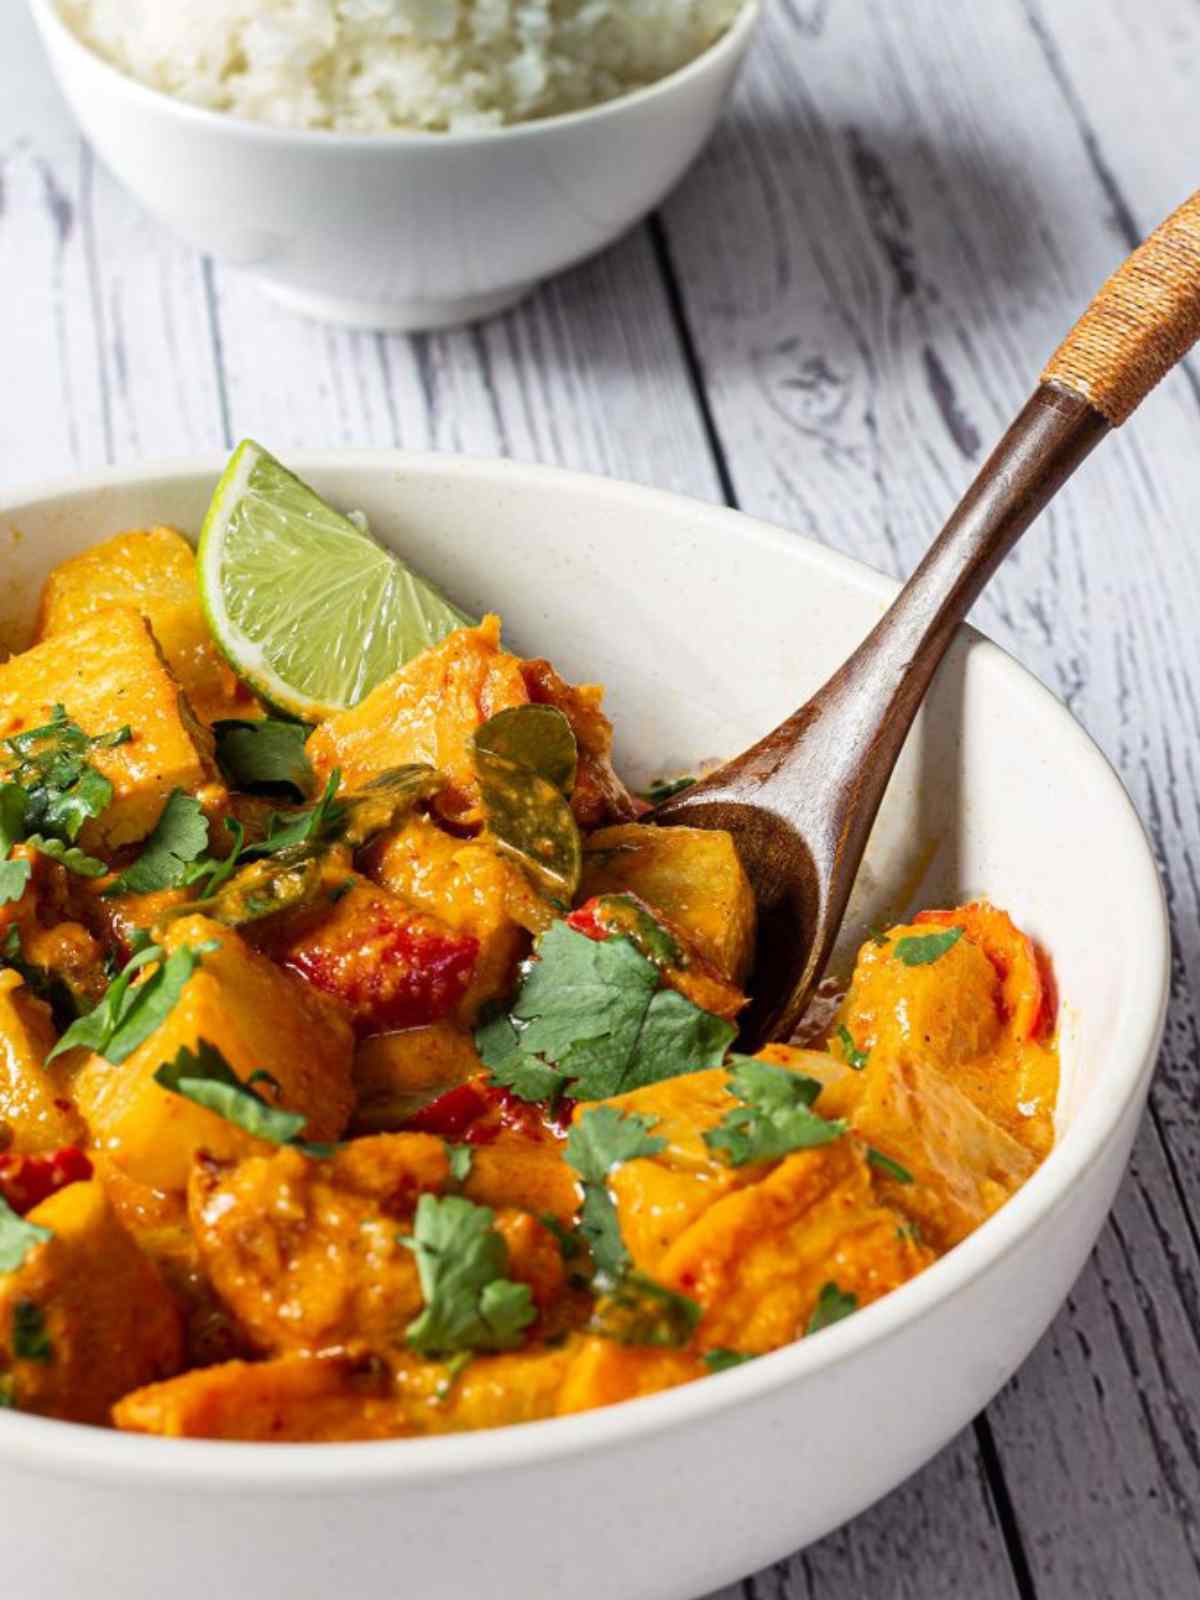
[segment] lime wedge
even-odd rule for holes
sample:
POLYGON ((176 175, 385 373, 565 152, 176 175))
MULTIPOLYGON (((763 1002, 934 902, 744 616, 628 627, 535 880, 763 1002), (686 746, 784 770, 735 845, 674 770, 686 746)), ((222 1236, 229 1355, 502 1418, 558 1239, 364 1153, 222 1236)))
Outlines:
POLYGON ((326 504, 316 493, 255 442, 247 439, 237 447, 220 481, 204 521, 198 548, 198 579, 201 604, 217 644, 235 671, 273 708, 312 722, 360 702, 378 683, 449 633, 474 621, 351 520, 326 504))

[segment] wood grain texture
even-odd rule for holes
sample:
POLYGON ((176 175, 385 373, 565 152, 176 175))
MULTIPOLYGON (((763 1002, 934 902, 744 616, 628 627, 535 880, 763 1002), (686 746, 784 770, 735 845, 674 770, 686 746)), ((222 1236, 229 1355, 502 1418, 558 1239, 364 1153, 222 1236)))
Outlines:
MULTIPOLYGON (((1189 167, 1198 26, 1195 8, 1169 3, 1136 20, 1119 4, 1030 3, 948 9, 935 4, 777 5, 732 120, 700 169, 666 209, 666 229, 729 477, 744 508, 792 524, 900 574, 909 568, 1030 386, 1047 354, 1121 256, 1195 184, 1189 167)), ((1177 373, 1085 470, 979 603, 977 620, 1059 692, 1118 764, 1147 822, 1171 892, 1176 954, 1167 1047, 1135 1165, 1099 1252, 1046 1342, 989 1414, 1030 1588, 1040 1596, 1196 1593, 1194 1396, 1200 1389, 1195 1288, 1197 999, 1200 995, 1200 925, 1196 607, 1200 599, 1200 559, 1192 532, 1197 401, 1194 377, 1177 373)))
MULTIPOLYGON (((220 448, 247 432, 282 450, 352 443, 504 453, 606 472, 740 504, 901 575, 912 565, 1074 317, 1125 252, 1193 187, 1200 20, 1194 0, 1010 0, 951 8, 931 0, 771 0, 768 28, 722 136, 657 222, 486 328, 407 339, 328 331, 273 309, 249 282, 202 261, 147 220, 82 148, 40 62, 24 6, 12 8, 0 57, 0 335, 7 383, 0 404, 0 481, 6 485, 101 463, 220 448)), ((976 618, 1063 697, 1123 771, 1167 875, 1176 942, 1168 1036, 1152 1104, 1111 1228, 1047 1340, 990 1410, 987 1430, 966 1434, 893 1496, 818 1546, 722 1596, 722 1600, 960 1600, 1179 1597, 1200 1589, 1200 1405, 1200 1117, 1195 1088, 1200 1052, 1200 546, 1192 529, 1200 474, 1200 379, 1173 376, 1084 473, 988 590, 976 618)))

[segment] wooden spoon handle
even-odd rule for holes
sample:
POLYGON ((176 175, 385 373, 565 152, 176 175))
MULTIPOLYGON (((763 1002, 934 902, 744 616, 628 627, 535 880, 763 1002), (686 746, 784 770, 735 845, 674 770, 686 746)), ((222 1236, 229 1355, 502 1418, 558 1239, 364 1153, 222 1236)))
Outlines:
POLYGON ((1041 382, 1066 388, 1084 399, 1114 427, 1121 424, 1200 337, 1200 191, 1192 195, 1139 246, 1106 282, 1045 367, 1041 382))

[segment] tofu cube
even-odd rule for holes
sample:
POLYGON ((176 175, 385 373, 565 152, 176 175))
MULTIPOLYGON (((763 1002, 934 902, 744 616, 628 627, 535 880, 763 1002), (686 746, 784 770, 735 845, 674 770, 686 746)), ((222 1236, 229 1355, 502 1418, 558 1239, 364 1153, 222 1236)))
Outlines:
POLYGON ((195 715, 206 723, 225 717, 258 716, 258 702, 220 655, 200 607, 193 548, 179 532, 167 526, 121 533, 54 567, 43 586, 35 629, 34 642, 67 632, 114 606, 133 607, 148 620, 169 667, 188 698, 195 715))
POLYGON ((0 1123, 8 1128, 12 1148, 21 1153, 35 1153, 80 1143, 86 1136, 85 1124, 65 1094, 54 1068, 46 1068, 44 1060, 58 1039, 48 1006, 31 992, 15 970, 0 970, 0 1123))
POLYGON ((163 939, 168 950, 215 941, 217 948, 204 954, 174 1007, 157 1031, 120 1065, 80 1051, 63 1058, 70 1070, 73 1096, 96 1142, 130 1178, 159 1190, 183 1192, 198 1150, 223 1161, 268 1148, 216 1113, 157 1085, 153 1073, 186 1045, 193 1050, 202 1038, 217 1048, 243 1082, 258 1070, 270 1074, 279 1084, 278 1105, 306 1116, 305 1137, 317 1141, 338 1139, 352 1110, 353 1029, 341 1008, 252 949, 233 931, 198 915, 174 922, 163 939))
POLYGON ((105 1424, 114 1402, 133 1389, 175 1373, 183 1361, 181 1314, 154 1267, 117 1221, 100 1183, 81 1181, 62 1189, 29 1212, 28 1221, 50 1231, 51 1238, 33 1247, 17 1271, 0 1275, 0 1365, 17 1408, 70 1421, 105 1424))
POLYGON ((152 831, 173 788, 198 793, 207 810, 220 811, 228 800, 213 763, 211 737, 196 721, 144 618, 130 607, 113 607, 69 630, 56 634, 0 665, 0 739, 47 724, 57 703, 88 735, 103 735, 128 724, 132 739, 116 747, 91 751, 88 759, 113 784, 114 798, 102 816, 85 823, 79 841, 83 849, 106 857, 121 846, 138 842, 152 831))

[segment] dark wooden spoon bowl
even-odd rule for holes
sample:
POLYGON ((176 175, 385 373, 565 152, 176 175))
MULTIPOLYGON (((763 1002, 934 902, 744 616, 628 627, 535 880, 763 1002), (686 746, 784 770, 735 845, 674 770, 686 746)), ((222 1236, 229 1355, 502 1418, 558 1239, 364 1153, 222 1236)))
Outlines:
POLYGON ((954 633, 991 576, 1031 523, 1101 439, 1121 423, 1200 336, 1200 197, 1197 192, 1155 231, 1106 283, 1048 364, 1038 387, 1001 440, 899 596, 851 657, 807 703, 752 748, 645 816, 646 823, 725 829, 731 833, 755 893, 759 919, 758 950, 741 1040, 746 1049, 793 1034, 831 955, 878 808, 909 729, 954 633))

